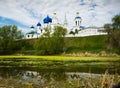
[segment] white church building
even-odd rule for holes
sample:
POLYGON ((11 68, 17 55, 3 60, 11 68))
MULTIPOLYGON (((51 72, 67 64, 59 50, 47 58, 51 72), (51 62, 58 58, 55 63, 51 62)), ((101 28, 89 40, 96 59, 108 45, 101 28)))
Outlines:
MULTIPOLYGON (((108 34, 102 31, 103 30, 105 29, 93 27, 85 28, 82 26, 81 25, 82 19, 79 15, 79 11, 78 13, 77 11, 76 16, 74 19, 73 24, 75 24, 72 29, 70 29, 68 28, 68 24, 67 19, 65 14, 65 16, 64 23, 62 24, 61 25, 58 21, 58 19, 55 12, 52 18, 47 15, 43 20, 43 24, 42 26, 40 22, 38 22, 36 26, 37 26, 37 28, 36 30, 34 26, 31 26, 31 31, 27 33, 26 32, 25 38, 27 39, 31 39, 40 37, 45 32, 44 28, 49 27, 51 27, 52 30, 55 26, 61 26, 67 29, 67 32, 66 37, 80 37, 85 36, 100 35, 104 35, 108 34)), ((53 30, 52 31, 53 33, 53 30)))

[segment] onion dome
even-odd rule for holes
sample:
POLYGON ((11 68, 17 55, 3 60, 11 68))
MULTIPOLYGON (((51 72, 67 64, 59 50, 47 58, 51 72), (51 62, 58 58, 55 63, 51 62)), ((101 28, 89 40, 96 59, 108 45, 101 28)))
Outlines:
POLYGON ((82 19, 80 18, 82 17, 79 16, 75 17, 75 19, 82 19))
POLYGON ((45 18, 44 18, 43 22, 46 23, 51 23, 52 21, 52 19, 48 16, 45 18))
POLYGON ((38 21, 37 26, 41 26, 40 21, 39 23, 38 21))
POLYGON ((79 17, 79 12, 76 12, 77 17, 76 15, 75 19, 81 19, 80 15, 79 17))

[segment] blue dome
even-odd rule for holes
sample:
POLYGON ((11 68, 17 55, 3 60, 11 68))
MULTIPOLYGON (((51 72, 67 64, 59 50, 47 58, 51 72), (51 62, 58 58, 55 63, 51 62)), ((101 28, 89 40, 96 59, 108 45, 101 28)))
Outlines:
POLYGON ((37 26, 41 26, 40 22, 38 22, 37 26))
POLYGON ((43 21, 44 23, 48 23, 52 22, 52 20, 48 15, 46 18, 45 17, 43 21))
POLYGON ((80 19, 82 17, 78 16, 76 17, 74 18, 76 19, 80 19))

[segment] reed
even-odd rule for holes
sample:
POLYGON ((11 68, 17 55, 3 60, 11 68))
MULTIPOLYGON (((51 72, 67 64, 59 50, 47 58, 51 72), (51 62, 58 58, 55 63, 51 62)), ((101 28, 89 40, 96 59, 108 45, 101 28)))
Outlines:
POLYGON ((107 72, 109 71, 106 71, 105 74, 102 75, 98 78, 93 78, 91 73, 90 76, 86 79, 87 78, 77 77, 77 79, 75 75, 73 78, 73 80, 55 81, 57 80, 52 79, 48 81, 43 85, 39 84, 35 84, 31 82, 17 82, 15 78, 14 80, 14 76, 13 78, 0 78, 0 87, 11 88, 120 88, 116 86, 119 86, 120 84, 119 85, 120 80, 120 76, 115 74, 116 75, 111 75, 107 72))

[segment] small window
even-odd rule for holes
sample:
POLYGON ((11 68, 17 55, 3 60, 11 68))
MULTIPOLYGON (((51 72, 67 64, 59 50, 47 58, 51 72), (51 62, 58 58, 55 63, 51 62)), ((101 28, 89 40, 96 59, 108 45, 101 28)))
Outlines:
POLYGON ((77 27, 77 21, 75 22, 76 24, 77 27))
POLYGON ((32 38, 34 36, 32 33, 32 38))
POLYGON ((78 30, 76 29, 75 28, 75 33, 78 34, 78 30))
POLYGON ((28 35, 27 37, 29 38, 31 36, 28 35))

